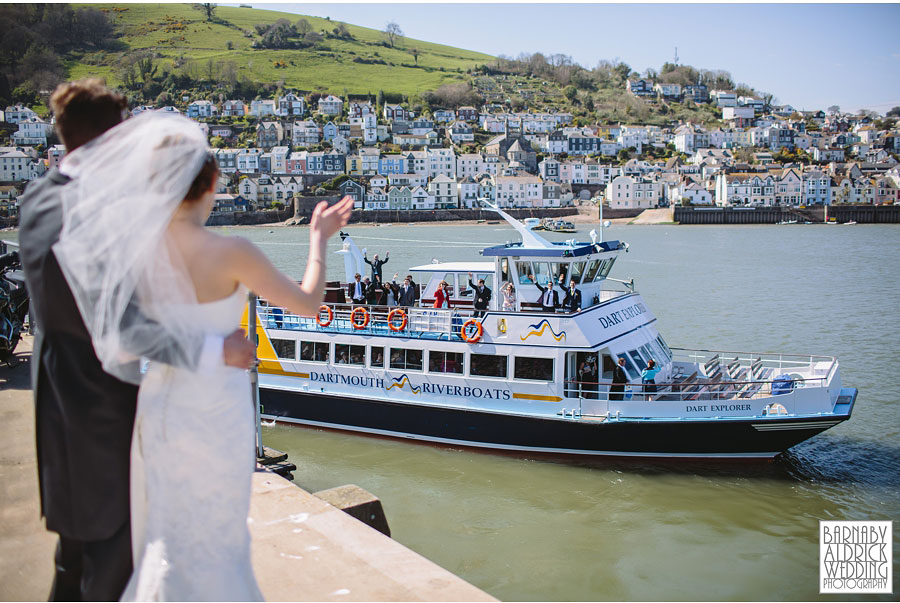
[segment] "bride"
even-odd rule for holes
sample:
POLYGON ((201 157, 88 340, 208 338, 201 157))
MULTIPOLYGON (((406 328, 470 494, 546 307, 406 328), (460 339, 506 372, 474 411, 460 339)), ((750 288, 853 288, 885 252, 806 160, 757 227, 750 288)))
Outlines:
POLYGON ((262 600, 252 571, 247 523, 254 458, 254 415, 247 371, 224 366, 202 373, 188 371, 181 360, 195 353, 179 334, 189 330, 226 335, 238 326, 250 290, 299 315, 314 315, 324 295, 326 241, 348 221, 353 202, 348 197, 329 208, 323 201, 314 210, 309 231, 310 252, 301 286, 277 271, 263 253, 246 239, 218 235, 203 228, 213 206, 218 170, 199 125, 185 118, 158 113, 147 113, 124 122, 92 143, 75 150, 66 160, 75 177, 64 198, 64 228, 54 249, 88 327, 96 352, 107 372, 140 385, 132 451, 132 542, 135 570, 123 596, 123 600, 262 600), (172 359, 166 363, 151 362, 142 379, 138 369, 140 356, 172 359))

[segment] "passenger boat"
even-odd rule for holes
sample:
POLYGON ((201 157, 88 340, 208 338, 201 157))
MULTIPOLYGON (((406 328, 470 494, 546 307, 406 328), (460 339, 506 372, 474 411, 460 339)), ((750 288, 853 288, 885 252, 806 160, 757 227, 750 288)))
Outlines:
MULTIPOLYGON (((629 248, 623 241, 603 241, 592 231, 590 242, 550 242, 500 210, 496 210, 519 234, 522 240, 483 249, 484 261, 429 263, 409 270, 423 284, 416 307, 352 306, 345 301, 346 284, 331 282, 318 316, 300 317, 260 300, 257 306, 260 396, 265 419, 450 445, 534 455, 606 456, 723 459, 767 459, 851 417, 858 389, 842 387, 838 359, 826 356, 753 353, 672 348, 658 331, 656 318, 632 282, 609 277, 615 261, 629 248), (560 280, 575 279, 582 294, 582 308, 574 312, 543 312, 536 282, 545 287, 560 280), (486 312, 474 311, 469 271, 494 291, 486 312), (652 357, 660 368, 653 393, 641 383, 640 373, 652 357), (439 281, 451 284, 451 309, 432 308, 439 281), (518 292, 514 310, 502 311, 500 285, 513 282, 518 292), (611 387, 614 364, 623 358, 629 382, 623 392, 611 387), (580 370, 590 357, 600 369, 596 378, 585 378, 580 370)), ((347 275, 362 271, 362 254, 348 235, 341 250, 347 275)))

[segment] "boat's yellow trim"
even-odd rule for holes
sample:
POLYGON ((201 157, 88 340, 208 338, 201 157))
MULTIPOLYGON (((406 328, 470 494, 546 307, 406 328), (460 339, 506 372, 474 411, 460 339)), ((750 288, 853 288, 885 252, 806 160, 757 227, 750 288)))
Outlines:
POLYGON ((531 394, 513 393, 512 396, 515 399, 525 399, 542 401, 557 402, 562 401, 563 397, 531 394))
MULTIPOLYGON (((257 315, 256 320, 257 346, 257 357, 259 360, 258 372, 265 374, 288 376, 304 378, 309 378, 309 373, 296 372, 285 370, 283 364, 278 359, 274 349, 257 315)), ((241 321, 241 327, 247 330, 248 326, 248 308, 245 308, 241 321)))

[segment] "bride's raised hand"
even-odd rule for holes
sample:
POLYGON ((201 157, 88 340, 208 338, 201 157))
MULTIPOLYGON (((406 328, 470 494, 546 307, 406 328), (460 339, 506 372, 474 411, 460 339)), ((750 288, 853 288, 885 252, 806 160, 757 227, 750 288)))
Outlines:
POLYGON ((311 235, 318 235, 321 239, 326 240, 340 230, 347 222, 352 212, 354 203, 353 197, 346 196, 337 203, 329 207, 326 201, 320 202, 315 208, 311 220, 311 235))

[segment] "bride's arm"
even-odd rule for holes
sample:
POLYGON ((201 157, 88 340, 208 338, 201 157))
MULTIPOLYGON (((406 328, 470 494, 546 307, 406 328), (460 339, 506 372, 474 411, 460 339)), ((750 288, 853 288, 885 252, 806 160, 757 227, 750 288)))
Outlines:
POLYGON ((244 239, 234 238, 229 241, 229 249, 225 256, 226 265, 233 278, 273 304, 285 307, 294 314, 305 316, 315 315, 323 299, 325 276, 325 256, 328 239, 347 223, 353 208, 353 198, 346 197, 328 209, 326 202, 322 202, 314 209, 310 229, 310 252, 301 286, 297 284, 275 268, 259 248, 244 239))

